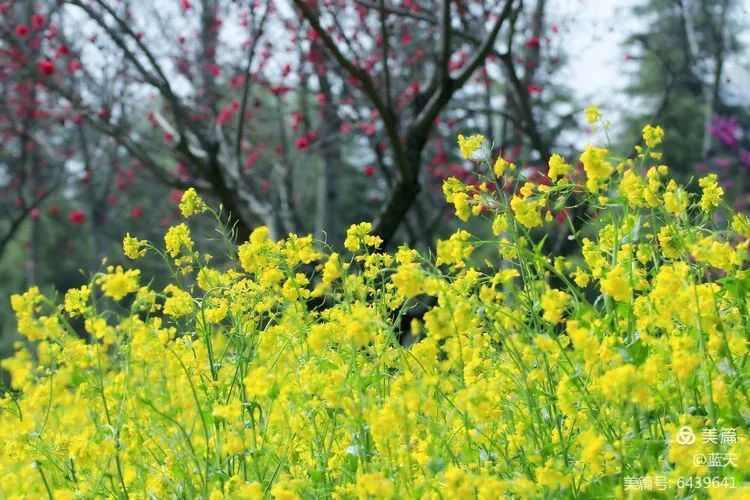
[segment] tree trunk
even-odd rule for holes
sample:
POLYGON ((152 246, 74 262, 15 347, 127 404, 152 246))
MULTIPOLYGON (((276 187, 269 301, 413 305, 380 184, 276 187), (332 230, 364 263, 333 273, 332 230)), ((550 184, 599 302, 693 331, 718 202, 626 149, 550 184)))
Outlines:
POLYGON ((328 78, 324 73, 317 76, 321 93, 326 97, 326 103, 323 110, 323 120, 321 130, 322 145, 321 149, 322 157, 322 163, 320 175, 318 179, 316 224, 315 228, 317 237, 326 240, 330 245, 339 242, 342 234, 341 228, 342 224, 339 218, 339 189, 342 172, 344 166, 340 142, 336 137, 339 133, 341 126, 341 120, 336 110, 333 93, 328 78))

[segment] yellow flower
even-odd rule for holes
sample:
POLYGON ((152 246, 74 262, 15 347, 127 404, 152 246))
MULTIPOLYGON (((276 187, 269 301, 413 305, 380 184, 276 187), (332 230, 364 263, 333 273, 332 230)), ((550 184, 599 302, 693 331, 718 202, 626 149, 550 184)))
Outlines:
POLYGON ((125 256, 132 260, 134 260, 145 255, 146 253, 146 249, 147 241, 138 239, 131 236, 128 232, 123 239, 123 251, 125 256))
POLYGON ((473 251, 474 247, 467 242, 471 235, 467 231, 459 230, 452 235, 449 240, 439 240, 437 244, 437 257, 435 263, 437 265, 447 264, 454 267, 459 268, 465 266, 465 260, 470 256, 473 251))
POLYGON ((341 276, 341 264, 338 253, 334 252, 329 257, 323 267, 322 282, 327 285, 330 285, 337 279, 341 276))
POLYGON ((682 246, 681 238, 679 232, 673 226, 663 226, 660 230, 657 237, 664 257, 668 259, 673 259, 679 257, 682 246))
POLYGON ((252 482, 241 485, 236 492, 237 498, 244 500, 255 500, 263 498, 263 488, 261 484, 257 482, 252 482))
POLYGON ((699 240, 692 248, 691 253, 697 262, 707 263, 715 268, 728 271, 734 267, 740 265, 742 261, 740 256, 729 243, 717 241, 711 237, 707 236, 699 240))
POLYGON ((617 265, 610 271, 605 278, 601 280, 601 290, 607 295, 618 301, 625 302, 629 302, 632 297, 632 289, 629 283, 629 279, 626 269, 621 265, 617 265))
POLYGON ((720 205, 724 192, 722 188, 717 185, 717 174, 709 174, 699 180, 699 184, 702 189, 702 196, 700 202, 700 207, 704 212, 708 212, 714 209, 720 205))
POLYGON ((236 399, 227 404, 220 404, 213 407, 211 414, 214 418, 230 421, 238 420, 242 414, 242 406, 240 401, 236 399))
POLYGON ((568 302, 570 301, 571 297, 568 293, 555 289, 548 289, 541 298, 541 306, 544 312, 543 319, 551 323, 558 323, 562 322, 562 316, 568 302))
POLYGON ((221 277, 220 272, 216 270, 208 267, 204 267, 199 270, 197 277, 197 283, 200 288, 205 291, 208 291, 212 289, 221 285, 221 277))
POLYGON ((104 295, 118 301, 131 293, 135 293, 139 287, 140 270, 132 270, 124 271, 121 266, 114 267, 109 265, 107 274, 101 276, 97 279, 97 283, 100 284, 104 295))
POLYGON ((504 159, 500 155, 495 162, 493 166, 493 172, 497 178, 502 178, 504 174, 507 169, 514 170, 517 166, 513 163, 508 162, 504 159))
POLYGON ((588 106, 584 111, 585 116, 588 124, 593 124, 600 120, 602 116, 597 106, 592 104, 592 105, 588 106))
POLYGON ((222 321, 226 316, 228 312, 228 305, 227 300, 222 298, 223 299, 213 299, 208 302, 209 307, 205 307, 204 311, 205 319, 210 323, 218 323, 222 321))
POLYGON ((274 383, 274 378, 264 366, 258 366, 249 371, 243 382, 247 394, 249 398, 263 397, 268 395, 270 393, 274 383))
POLYGON ((684 217, 689 203, 687 193, 681 188, 677 187, 677 183, 673 180, 667 185, 667 189, 663 196, 665 210, 669 213, 679 217, 684 217))
POLYGON ((11 296, 11 306, 14 312, 18 316, 33 316, 37 309, 37 304, 41 302, 44 298, 38 287, 34 286, 29 289, 23 294, 15 294, 11 296))
POLYGON ((611 175, 615 169, 609 161, 609 152, 606 148, 602 148, 591 146, 586 146, 584 152, 581 156, 581 161, 587 177, 586 187, 592 192, 597 192, 611 175))
POLYGON ((195 189, 191 187, 187 190, 184 193, 179 204, 179 208, 183 216, 187 218, 195 214, 201 213, 207 210, 207 206, 198 195, 195 189))
POLYGON ((391 277, 392 282, 395 284, 399 292, 406 298, 411 298, 423 292, 424 277, 419 264, 413 262, 400 265, 395 273, 391 277))
POLYGON ((744 214, 738 213, 733 216, 731 227, 737 234, 742 236, 746 238, 750 238, 750 218, 744 214))
POLYGON ((495 236, 499 236, 503 232, 508 230, 508 223, 507 218, 503 215, 499 215, 494 218, 492 226, 492 232, 495 236))
POLYGON ((521 198, 515 195, 511 200, 510 205, 518 221, 524 226, 529 229, 540 226, 543 224, 540 212, 540 208, 544 204, 543 200, 535 200, 530 197, 521 198))
POLYGON ((287 482, 279 481, 274 484, 270 491, 272 499, 273 498, 276 500, 296 500, 300 498, 300 496, 288 487, 290 486, 287 482))
POLYGON ((180 225, 170 227, 164 238, 166 246, 166 249, 170 256, 174 258, 180 254, 183 248, 189 251, 191 251, 194 245, 194 243, 191 238, 189 228, 184 223, 178 224, 180 225))
POLYGON ((627 402, 642 404, 649 397, 641 389, 646 383, 653 382, 653 377, 650 381, 647 376, 654 376, 646 371, 648 363, 644 363, 640 368, 643 372, 639 372, 638 368, 632 364, 626 363, 615 367, 607 371, 598 378, 594 383, 595 390, 601 394, 605 400, 617 404, 621 404, 627 402))
POLYGON ((553 154, 550 158, 548 164, 549 165, 548 176, 553 182, 556 182, 558 178, 564 178, 569 173, 572 168, 570 164, 566 163, 564 159, 561 155, 557 154, 553 154))
MULTIPOLYGON (((396 252, 370 251, 381 244, 368 223, 349 228, 346 245, 362 255, 323 254, 310 235, 271 240, 267 228, 258 228, 227 259, 198 254, 186 226, 168 231, 165 254, 197 271, 185 277, 162 273, 163 289, 140 286, 138 272, 110 266, 89 284, 65 292, 62 306, 35 289, 10 297, 21 339, 0 363, 10 387, 0 397, 0 498, 44 497, 48 486, 58 499, 98 496, 166 497, 200 495, 212 499, 325 497, 333 500, 411 497, 493 499, 503 497, 621 496, 623 467, 645 478, 667 474, 671 497, 675 476, 708 475, 708 465, 695 466, 696 454, 732 456, 732 474, 741 480, 750 470, 747 432, 741 424, 748 407, 742 384, 750 368, 741 362, 750 352, 746 334, 749 218, 728 211, 709 223, 700 216, 700 199, 666 177, 667 168, 646 163, 644 176, 633 165, 644 163, 645 142, 639 156, 607 172, 608 153, 589 151, 589 180, 595 180, 570 216, 584 216, 582 232, 570 236, 570 257, 549 256, 541 239, 527 237, 525 225, 537 227, 549 212, 571 206, 567 197, 578 186, 524 183, 506 208, 507 197, 482 185, 468 188, 453 178, 443 188, 459 214, 475 212, 476 238, 459 226, 451 237, 419 251, 402 245, 396 252), (701 442, 702 429, 737 427, 731 444, 701 442), (691 446, 675 442, 680 427, 689 425, 699 437, 691 446), (710 410, 679 416, 685 405, 710 410), (647 439, 663 446, 632 446, 647 439)), ((702 186, 709 210, 717 207, 716 180, 708 176, 702 186)), ((134 257, 151 246, 126 235, 122 249, 134 257)), ((549 174, 560 182, 568 168, 563 157, 551 157, 549 174)))
POLYGON ((467 221, 471 214, 469 203, 469 197, 466 192, 466 186, 457 179, 452 177, 444 181, 442 188, 444 194, 447 202, 453 204, 458 218, 463 221, 467 221))
POLYGON ((602 254, 601 250, 596 245, 596 244, 587 238, 583 238, 582 252, 584 258, 594 276, 600 276, 602 272, 602 268, 606 265, 606 261, 602 254))
POLYGON ((352 225, 347 231, 347 236, 344 243, 345 248, 353 252, 360 250, 362 242, 366 246, 375 248, 379 248, 382 243, 382 239, 378 236, 368 234, 372 231, 372 224, 368 222, 363 222, 363 223, 352 225))
POLYGON ((652 149, 661 143, 664 135, 664 130, 659 126, 654 126, 647 124, 643 129, 642 133, 643 139, 649 149, 652 149))
POLYGON ((465 159, 474 160, 476 152, 481 149, 485 142, 485 136, 478 134, 472 135, 467 138, 460 134, 458 136, 458 142, 462 155, 465 159))
POLYGON ((193 299, 191 295, 171 283, 165 287, 164 292, 168 295, 163 308, 165 314, 175 317, 179 317, 187 315, 191 313, 193 309, 193 299))
POLYGON ((77 289, 71 289, 66 292, 64 302, 64 309, 73 317, 84 313, 88 307, 88 303, 91 293, 91 291, 88 285, 84 285, 77 289))
POLYGON ((555 490, 569 487, 573 480, 572 474, 559 471, 554 466, 554 461, 550 458, 546 462, 544 467, 540 467, 535 470, 535 475, 537 482, 540 486, 546 487, 555 490))
POLYGON ((644 205, 643 193, 645 189, 645 185, 642 178, 631 170, 626 170, 623 175, 618 188, 621 195, 627 198, 629 206, 636 208, 644 205))
POLYGON ((357 479, 357 496, 361 499, 375 498, 382 499, 387 499, 392 497, 394 493, 394 487, 393 482, 384 475, 383 472, 375 472, 371 473, 359 473, 357 479))
POLYGON ((253 229, 250 235, 249 241, 254 244, 260 244, 270 240, 269 235, 270 232, 267 226, 260 226, 253 229))
POLYGON ((109 326, 104 318, 97 317, 95 318, 90 318, 85 320, 84 325, 84 329, 98 339, 102 340, 102 339, 110 341, 112 340, 113 328, 109 326))
POLYGON ((582 449, 580 457, 582 461, 592 473, 596 475, 601 473, 602 471, 603 450, 607 440, 602 436, 596 434, 593 430, 588 430, 580 435, 578 441, 583 443, 582 449))
POLYGON ((590 280, 589 274, 585 272, 582 268, 578 267, 571 275, 576 285, 583 288, 587 286, 590 280))

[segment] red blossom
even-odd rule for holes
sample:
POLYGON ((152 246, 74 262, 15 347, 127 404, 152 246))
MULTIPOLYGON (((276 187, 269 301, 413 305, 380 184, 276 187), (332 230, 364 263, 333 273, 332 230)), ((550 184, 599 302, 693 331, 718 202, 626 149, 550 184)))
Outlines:
POLYGON ((69 221, 74 224, 77 225, 83 224, 86 218, 85 213, 81 210, 74 210, 69 213, 69 221))
POLYGON ((47 59, 37 62, 38 69, 41 73, 45 75, 53 75, 55 72, 55 65, 53 61, 47 59))
POLYGON ((131 210, 131 217, 136 219, 140 219, 143 215, 145 209, 141 206, 137 206, 131 210))
POLYGON ((22 24, 17 26, 16 27, 16 35, 22 38, 28 35, 29 30, 28 26, 22 24))
POLYGON ((541 94, 542 90, 542 89, 541 85, 537 84, 529 84, 527 87, 527 91, 529 95, 537 95, 541 94))
POLYGON ((554 215, 555 222, 559 225, 563 224, 567 218, 568 217, 568 213, 567 209, 563 209, 559 211, 554 215))
POLYGON ((376 128, 374 124, 372 123, 364 123, 364 122, 360 124, 360 130, 364 133, 369 136, 373 136, 376 132, 376 128))
POLYGON ((216 117, 216 121, 217 125, 221 126, 230 121, 232 118, 234 110, 231 106, 227 108, 223 108, 216 117))
POLYGON ((68 62, 68 69, 71 73, 75 73, 81 69, 82 67, 82 63, 77 59, 73 59, 68 62))
POLYGON ((291 122, 290 126, 293 131, 296 131, 301 123, 303 118, 301 113, 297 112, 293 112, 292 114, 291 112, 291 122))
POLYGON ((304 135, 295 139, 294 144, 297 149, 302 150, 307 149, 310 145, 311 141, 308 135, 304 135))
POLYGON ((171 202, 175 204, 179 204, 181 200, 183 195, 183 191, 175 189, 171 189, 169 193, 169 197, 171 202))
POLYGON ((240 88, 244 85, 244 81, 245 79, 244 75, 238 75, 230 80, 229 85, 233 88, 240 88))
POLYGON ((375 173, 375 168, 371 165, 367 165, 363 170, 363 174, 368 177, 373 177, 375 173))
POLYGON ((178 161, 176 165, 177 175, 180 179, 186 179, 190 177, 190 172, 187 166, 184 162, 180 161, 178 161))
POLYGON ((31 15, 31 19, 32 25, 35 29, 39 29, 43 27, 46 21, 46 19, 44 15, 39 14, 31 15))

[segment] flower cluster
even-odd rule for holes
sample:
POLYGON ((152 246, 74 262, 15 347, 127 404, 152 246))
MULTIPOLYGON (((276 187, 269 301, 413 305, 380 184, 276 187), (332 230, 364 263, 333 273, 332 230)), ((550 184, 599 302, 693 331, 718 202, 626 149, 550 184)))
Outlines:
MULTIPOLYGON (((516 173, 504 159, 499 167, 474 153, 487 145, 475 136, 460 139, 462 154, 484 168, 486 180, 472 187, 449 178, 444 191, 461 219, 484 218, 495 237, 478 237, 463 229, 437 244, 434 258, 405 246, 389 255, 369 223, 350 227, 342 251, 330 253, 308 236, 274 241, 259 227, 236 250, 236 259, 224 265, 214 264, 184 223, 168 229, 164 249, 126 235, 123 252, 135 260, 147 251, 162 255, 175 275, 165 289, 143 284, 138 270, 112 266, 84 286, 67 292, 60 307, 35 288, 11 298, 25 342, 2 364, 13 384, 0 401, 0 497, 87 498, 97 496, 148 498, 468 498, 607 497, 627 495, 636 477, 661 486, 656 493, 671 498, 703 494, 686 477, 720 478, 710 494, 721 498, 750 496, 750 456, 748 452, 750 301, 750 276, 746 268, 750 223, 744 215, 729 213, 713 177, 702 179, 698 191, 670 180, 656 150, 664 132, 650 126, 634 159, 617 159, 604 147, 588 146, 581 157, 583 173, 555 154, 545 183, 515 182, 516 173), (579 211, 569 237, 579 251, 550 257, 539 233, 555 210, 579 211), (693 441, 680 438, 688 427, 695 433, 693 441), (514 183, 514 191, 491 183, 514 183)), ((181 206, 185 216, 215 212, 191 192, 181 206)), ((597 109, 589 109, 589 121, 601 120, 597 109)))

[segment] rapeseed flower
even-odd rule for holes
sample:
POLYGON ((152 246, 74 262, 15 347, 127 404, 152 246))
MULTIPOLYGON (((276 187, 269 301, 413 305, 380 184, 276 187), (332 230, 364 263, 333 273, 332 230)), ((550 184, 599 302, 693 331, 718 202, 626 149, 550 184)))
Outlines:
MULTIPOLYGON (((142 281, 138 271, 112 265, 85 284, 66 292, 60 306, 36 287, 10 298, 22 340, 0 364, 11 384, 0 400, 0 498, 31 497, 87 497, 314 498, 395 498, 419 496, 455 498, 624 496, 625 478, 708 474, 709 468, 694 461, 695 454, 733 456, 722 472, 737 481, 736 495, 746 495, 750 472, 747 430, 741 425, 750 409, 741 381, 749 378, 747 284, 748 218, 724 207, 716 176, 703 178, 699 200, 641 152, 613 167, 608 150, 591 145, 584 154, 585 185, 571 175, 562 156, 550 158, 550 178, 566 182, 547 186, 526 182, 511 196, 488 189, 490 178, 470 187, 452 178, 442 188, 461 220, 473 214, 497 237, 474 236, 462 228, 435 244, 435 255, 404 246, 389 254, 368 222, 351 226, 342 250, 331 251, 308 235, 272 240, 266 227, 255 228, 226 263, 197 252, 189 228, 183 223, 167 230, 165 254, 178 263, 164 289, 142 281), (581 207, 588 223, 569 235, 573 253, 549 258, 549 241, 529 231, 550 215, 547 206, 574 215, 581 207), (688 425, 697 438, 693 446, 680 445, 675 436, 688 425)), ((132 259, 157 246, 126 235, 122 250, 132 259)), ((185 211, 191 215, 204 209, 201 201, 186 192, 185 211)), ((489 146, 480 140, 484 174, 492 178, 489 146)), ((664 496, 683 497, 687 490, 668 480, 664 496)), ((654 126, 645 136, 646 145, 656 147, 662 135, 654 126)))

